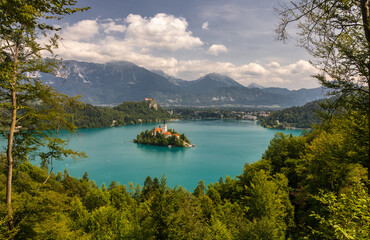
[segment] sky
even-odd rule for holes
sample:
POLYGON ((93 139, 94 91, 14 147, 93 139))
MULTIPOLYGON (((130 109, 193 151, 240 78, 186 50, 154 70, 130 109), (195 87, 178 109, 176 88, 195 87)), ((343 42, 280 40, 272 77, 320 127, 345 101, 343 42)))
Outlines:
POLYGON ((60 57, 66 60, 74 60, 99 63, 114 61, 129 61, 151 70, 161 70, 169 75, 186 80, 195 80, 209 73, 217 73, 229 76, 241 84, 247 86, 252 83, 258 84, 266 87, 283 87, 291 89, 312 88, 320 86, 317 80, 310 76, 318 72, 309 62, 310 57, 303 48, 297 47, 293 26, 291 40, 286 44, 276 41, 274 32, 278 19, 274 12, 274 7, 278 6, 279 0, 122 0, 79 0, 78 6, 91 6, 90 10, 68 16, 56 23, 63 29, 61 33, 62 40, 55 52, 60 57))

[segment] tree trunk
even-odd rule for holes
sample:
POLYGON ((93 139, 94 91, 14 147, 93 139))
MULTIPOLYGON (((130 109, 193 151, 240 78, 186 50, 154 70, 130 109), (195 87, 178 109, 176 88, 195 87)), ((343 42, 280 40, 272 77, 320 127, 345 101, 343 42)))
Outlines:
POLYGON ((17 109, 16 98, 16 93, 14 89, 13 89, 11 93, 12 99, 12 107, 13 105, 11 124, 8 137, 7 154, 8 166, 7 181, 6 198, 6 202, 7 212, 9 220, 9 228, 10 232, 14 228, 13 213, 11 201, 12 197, 12 183, 13 163, 13 159, 12 152, 14 135, 16 124, 17 109))
MULTIPOLYGON (((370 180, 370 111, 370 106, 367 106, 368 110, 367 108, 368 125, 368 132, 369 130, 368 137, 368 142, 369 140, 368 144, 369 144, 367 147, 368 147, 368 167, 367 165, 368 169, 368 180, 370 180)), ((368 94, 368 99, 370 104, 370 94, 368 94)), ((368 84, 369 90, 370 92, 370 84, 368 80, 368 84)), ((370 189, 368 189, 369 194, 370 193, 370 189)))
POLYGON ((362 17, 364 29, 366 39, 369 44, 370 44, 370 0, 361 0, 361 7, 362 17))
MULTIPOLYGON (((370 54, 370 0, 362 0, 360 1, 361 7, 362 17, 364 30, 365 36, 368 43, 369 52, 370 54)), ((370 145, 370 106, 367 106, 368 127, 369 132, 368 137, 369 143, 370 145)), ((370 146, 368 146, 368 179, 370 179, 370 146)), ((370 91, 370 76, 366 76, 367 78, 368 91, 370 91)), ((367 66, 368 70, 368 74, 370 74, 370 60, 368 60, 367 66)), ((370 94, 369 92, 368 96, 369 104, 370 102, 370 94)), ((369 191, 370 193, 370 188, 369 191)))

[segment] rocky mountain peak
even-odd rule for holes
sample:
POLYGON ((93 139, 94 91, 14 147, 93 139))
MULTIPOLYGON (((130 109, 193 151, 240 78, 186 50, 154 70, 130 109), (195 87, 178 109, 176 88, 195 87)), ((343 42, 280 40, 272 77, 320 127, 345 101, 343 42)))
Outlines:
POLYGON ((187 81, 169 76, 162 71, 156 71, 154 72, 129 62, 121 61, 102 64, 72 61, 66 61, 65 66, 54 74, 43 74, 40 77, 45 83, 52 86, 57 90, 70 96, 82 95, 81 100, 88 103, 98 105, 104 104, 117 105, 125 101, 142 101, 149 96, 156 99, 149 103, 151 108, 158 108, 157 101, 160 105, 169 106, 199 106, 230 105, 237 106, 262 105, 266 106, 275 105, 284 106, 301 105, 309 101, 315 100, 322 97, 322 91, 311 89, 298 91, 291 91, 287 89, 277 88, 255 88, 257 84, 249 85, 248 89, 231 78, 217 73, 211 73, 193 81, 187 81))

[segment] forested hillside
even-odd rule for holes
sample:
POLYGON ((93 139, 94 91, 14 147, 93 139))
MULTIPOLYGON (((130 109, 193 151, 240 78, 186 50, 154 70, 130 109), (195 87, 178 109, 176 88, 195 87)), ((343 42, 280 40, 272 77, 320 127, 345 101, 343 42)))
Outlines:
POLYGON ((74 124, 79 128, 98 128, 114 126, 119 126, 129 124, 144 123, 162 121, 171 118, 170 114, 160 106, 156 104, 154 100, 152 101, 125 102, 115 107, 99 107, 88 104, 81 105, 81 106, 75 109, 74 116, 74 124))
MULTIPOLYGON (((300 137, 287 136, 279 133, 272 139, 268 148, 259 161, 253 164, 246 164, 240 175, 235 178, 227 177, 207 186, 201 181, 195 189, 188 191, 179 186, 173 189, 167 186, 165 177, 147 177, 141 186, 126 186, 113 182, 108 186, 98 187, 87 173, 79 179, 71 177, 68 172, 53 174, 47 182, 43 184, 48 174, 47 169, 41 169, 26 162, 18 164, 14 173, 14 218, 17 227, 10 233, 7 226, 5 209, 1 207, 0 239, 6 239, 12 235, 17 239, 107 239, 278 239, 368 239, 370 220, 366 162, 369 143, 363 133, 367 133, 365 116, 355 112, 351 112, 335 117, 331 123, 300 137)), ((0 169, 0 197, 5 199, 6 170, 5 157, 2 155, 0 169)))
POLYGON ((319 100, 317 101, 309 102, 303 106, 287 108, 282 110, 278 110, 271 113, 268 117, 260 116, 258 119, 261 125, 265 127, 272 128, 282 129, 289 128, 311 128, 315 124, 322 123, 319 115, 321 111, 325 110, 319 105, 325 101, 323 100, 319 100))

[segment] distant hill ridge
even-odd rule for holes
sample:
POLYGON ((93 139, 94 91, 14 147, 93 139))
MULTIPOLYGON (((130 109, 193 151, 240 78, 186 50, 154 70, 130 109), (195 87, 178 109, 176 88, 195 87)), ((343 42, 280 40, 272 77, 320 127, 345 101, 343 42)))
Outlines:
POLYGON ((272 112, 268 117, 260 117, 259 120, 261 125, 265 127, 272 128, 280 129, 293 128, 311 128, 315 124, 321 124, 321 119, 319 113, 325 111, 320 104, 324 103, 328 100, 321 99, 323 100, 318 100, 310 102, 302 106, 296 107, 292 107, 272 112))
POLYGON ((74 116, 74 124, 79 128, 101 128, 106 127, 119 126, 128 124, 132 124, 154 122, 162 121, 171 118, 170 114, 153 100, 140 101, 134 102, 134 101, 122 103, 114 107, 100 107, 94 106, 90 104, 83 104, 80 108, 76 109, 74 116))
POLYGON ((259 86, 255 84, 245 87, 229 77, 215 73, 211 73, 193 81, 187 81, 167 75, 162 71, 150 71, 133 63, 124 61, 110 62, 102 64, 73 61, 66 61, 64 67, 54 75, 40 74, 45 83, 53 87, 57 90, 71 96, 82 95, 82 101, 95 105, 115 105, 127 101, 139 101, 148 98, 155 98, 160 105, 166 106, 268 106, 287 107, 297 105, 303 105, 307 102, 323 98, 325 91, 320 88, 312 89, 290 90, 282 88, 267 88, 259 86))

